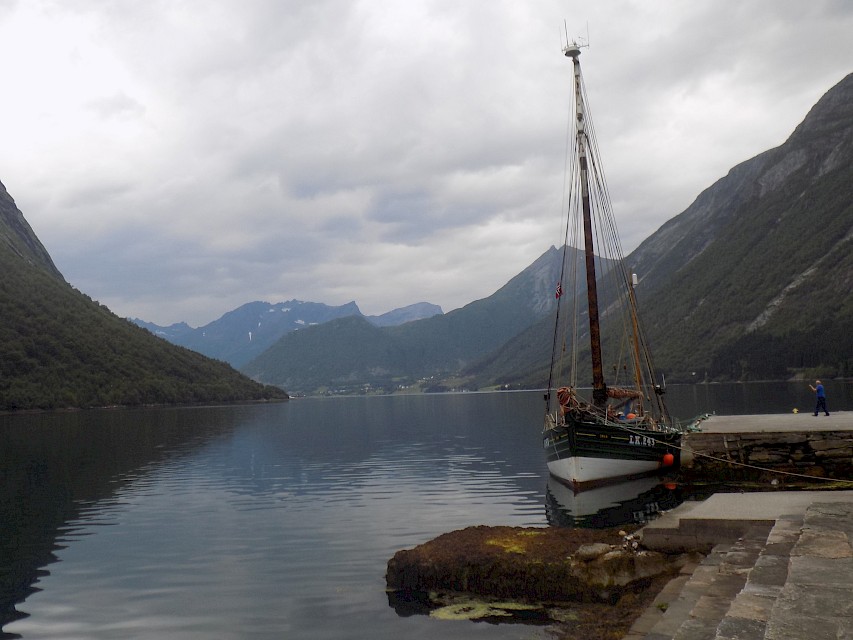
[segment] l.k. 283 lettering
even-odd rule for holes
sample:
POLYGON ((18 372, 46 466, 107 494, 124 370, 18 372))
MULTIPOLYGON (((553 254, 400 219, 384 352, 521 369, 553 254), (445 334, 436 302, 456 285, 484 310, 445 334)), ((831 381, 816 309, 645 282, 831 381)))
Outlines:
POLYGON ((629 442, 631 445, 642 446, 647 446, 649 447, 654 446, 655 442, 653 438, 647 436, 635 435, 631 434, 630 437, 629 442))

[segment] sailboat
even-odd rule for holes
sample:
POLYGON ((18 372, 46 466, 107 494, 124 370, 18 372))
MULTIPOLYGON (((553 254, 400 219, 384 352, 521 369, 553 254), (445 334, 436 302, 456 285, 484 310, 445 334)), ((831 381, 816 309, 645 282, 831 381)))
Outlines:
POLYGON ((545 411, 543 442, 550 474, 576 490, 677 469, 680 461, 681 432, 667 410, 664 400, 665 381, 658 383, 649 350, 645 343, 634 289, 639 281, 624 261, 588 108, 579 59, 582 45, 572 42, 562 50, 572 61, 574 72, 573 130, 568 137, 565 239, 562 244, 564 260, 556 290, 557 312, 545 411), (592 389, 586 394, 578 385, 578 373, 587 375, 591 369, 592 389), (580 344, 589 345, 589 363, 580 363, 580 344), (582 260, 576 259, 573 247, 583 245, 582 260), (604 347, 607 351, 608 381, 605 377, 604 347))

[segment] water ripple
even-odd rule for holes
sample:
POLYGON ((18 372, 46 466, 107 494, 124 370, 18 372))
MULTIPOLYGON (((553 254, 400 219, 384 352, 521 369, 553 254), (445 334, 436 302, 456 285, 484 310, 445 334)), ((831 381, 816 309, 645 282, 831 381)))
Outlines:
MULTIPOLYGON (((477 524, 547 525, 544 503, 545 475, 538 437, 529 437, 517 427, 528 411, 522 394, 513 394, 521 406, 509 412, 502 397, 490 409, 487 395, 471 401, 452 397, 444 405, 431 399, 414 403, 428 407, 415 426, 400 427, 399 403, 394 399, 334 403, 332 415, 349 417, 334 430, 317 430, 316 424, 329 424, 326 404, 308 401, 236 411, 189 410, 180 414, 149 412, 133 428, 145 430, 149 460, 136 456, 122 464, 122 439, 110 439, 97 454, 120 470, 104 479, 91 498, 77 496, 72 515, 58 529, 50 573, 39 578, 39 590, 19 606, 30 615, 3 628, 26 638, 339 638, 519 637, 527 634, 511 628, 437 623, 427 618, 399 618, 389 606, 384 591, 384 566, 397 549, 414 546, 447 531, 477 524), (178 420, 184 429, 198 429, 198 435, 182 440, 169 422, 178 420), (471 414, 488 430, 471 428, 471 414), (157 421, 168 423, 161 434, 157 421)), ((71 428, 67 437, 82 437, 71 428)))

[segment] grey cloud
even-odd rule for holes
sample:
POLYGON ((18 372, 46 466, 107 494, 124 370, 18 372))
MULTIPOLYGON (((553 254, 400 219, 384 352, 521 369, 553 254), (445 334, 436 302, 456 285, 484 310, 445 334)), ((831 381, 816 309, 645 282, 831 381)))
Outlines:
POLYGON ((145 107, 140 103, 122 92, 120 92, 112 96, 96 100, 90 102, 88 106, 102 118, 138 117, 144 115, 145 111, 145 107))

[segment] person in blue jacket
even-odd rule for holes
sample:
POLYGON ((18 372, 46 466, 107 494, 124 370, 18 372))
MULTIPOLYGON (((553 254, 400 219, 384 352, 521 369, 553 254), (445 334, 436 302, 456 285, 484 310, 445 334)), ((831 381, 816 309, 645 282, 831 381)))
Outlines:
POLYGON ((826 416, 830 415, 827 409, 825 390, 820 380, 816 380, 815 386, 809 385, 812 391, 816 393, 816 404, 814 412, 814 416, 817 416, 820 410, 823 410, 826 416))

